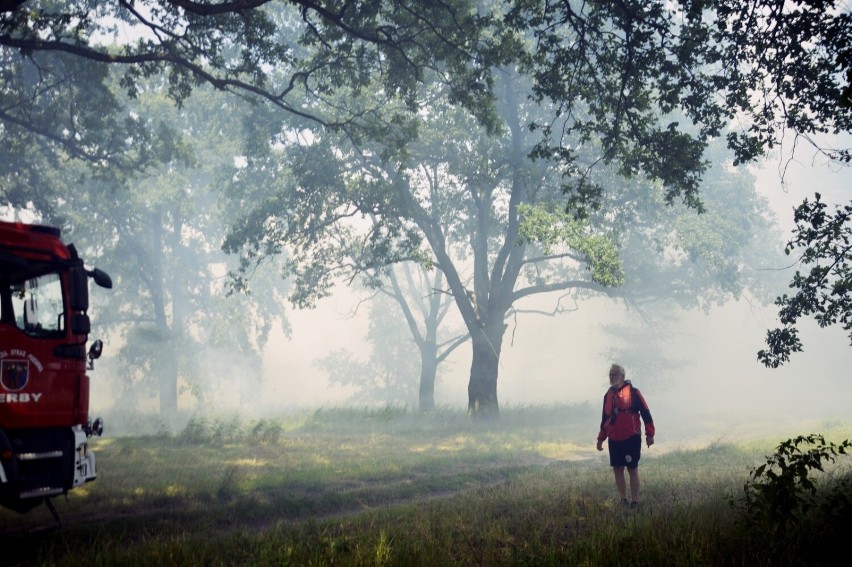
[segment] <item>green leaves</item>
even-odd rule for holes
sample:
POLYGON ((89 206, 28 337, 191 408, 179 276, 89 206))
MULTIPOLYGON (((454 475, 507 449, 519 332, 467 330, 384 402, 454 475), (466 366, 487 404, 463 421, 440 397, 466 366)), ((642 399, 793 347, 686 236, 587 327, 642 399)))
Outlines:
POLYGON ((852 450, 852 441, 847 439, 837 444, 826 441, 822 434, 808 434, 785 440, 777 446, 775 453, 767 458, 765 463, 752 469, 749 480, 743 486, 743 506, 752 528, 765 531, 777 545, 782 546, 778 555, 784 557, 783 546, 796 550, 802 542, 795 539, 804 535, 796 528, 803 525, 809 515, 843 518, 848 511, 848 496, 843 492, 849 489, 847 478, 846 484, 832 485, 831 478, 825 475, 816 476, 815 472, 824 473, 827 464, 832 463, 852 450))
MULTIPOLYGON (((179 106, 202 84, 239 95, 250 101, 263 101, 287 114, 356 135, 371 130, 371 116, 385 104, 403 103, 409 113, 417 111, 417 92, 427 73, 439 73, 445 78, 453 102, 464 106, 486 125, 497 123, 491 99, 491 67, 508 59, 511 34, 502 34, 490 15, 479 15, 469 0, 424 3, 417 0, 334 2, 323 0, 229 2, 223 3, 139 0, 135 2, 78 0, 69 2, 25 2, 0 12, 0 46, 4 51, 0 72, 5 77, 25 76, 15 70, 21 61, 34 61, 42 72, 51 70, 43 61, 60 58, 87 69, 88 77, 42 82, 39 96, 76 101, 64 93, 68 86, 86 87, 91 100, 81 99, 80 117, 86 111, 96 117, 109 118, 111 109, 96 100, 111 93, 94 75, 107 76, 111 67, 120 73, 119 84, 131 98, 139 97, 148 79, 161 78, 171 100, 179 106), (372 99, 367 107, 349 102, 366 98, 372 99)), ((15 122, 40 136, 59 138, 66 132, 73 134, 63 141, 77 151, 91 146, 93 133, 33 120, 24 112, 12 112, 10 116, 0 115, 0 124, 15 122)), ((0 100, 7 113, 34 96, 14 81, 3 81, 11 101, 0 100)), ((100 132, 121 132, 103 124, 100 132)))
POLYGON ((573 168, 583 156, 580 151, 564 152, 566 145, 588 149, 589 142, 601 145, 599 150, 587 158, 592 163, 620 163, 622 174, 645 175, 663 182, 669 192, 669 202, 678 197, 698 208, 697 185, 704 167, 701 156, 707 135, 718 132, 725 112, 711 104, 712 82, 700 65, 713 57, 701 9, 679 14, 659 2, 632 1, 615 3, 599 2, 578 4, 566 2, 546 6, 517 4, 510 20, 518 27, 527 27, 537 43, 530 63, 537 100, 551 100, 559 117, 558 127, 542 126, 546 132, 558 132, 558 137, 542 142, 537 153, 562 158, 564 167, 573 168), (677 110, 685 111, 688 118, 705 126, 698 137, 691 136, 674 122, 661 126, 664 117, 677 110))
POLYGON ((797 270, 789 287, 798 291, 791 296, 785 295, 777 298, 775 303, 779 308, 779 318, 784 327, 768 331, 766 341, 769 347, 758 352, 758 359, 766 366, 777 367, 788 361, 791 353, 803 350, 795 325, 801 317, 812 316, 821 327, 839 324, 852 337, 852 237, 852 204, 836 207, 832 213, 817 192, 813 201, 806 200, 795 210, 794 217, 796 224, 793 238, 788 242, 785 251, 788 255, 796 251, 801 251, 799 262, 804 266, 811 266, 807 272, 797 270))
MULTIPOLYGON (((831 0, 802 1, 783 3, 766 0, 746 2, 731 0, 718 0, 714 3, 717 25, 712 38, 720 45, 720 68, 721 86, 727 94, 725 101, 731 114, 741 112, 750 118, 742 132, 728 139, 741 161, 747 161, 778 143, 787 129, 805 135, 824 132, 848 132, 852 126, 852 107, 848 105, 849 79, 849 55, 852 42, 852 16, 842 3, 831 0)), ((849 150, 826 150, 835 160, 850 161, 849 150)))
POLYGON ((529 204, 521 204, 519 208, 519 236, 522 242, 533 242, 541 245, 546 255, 556 254, 553 250, 562 244, 582 254, 593 281, 607 287, 615 287, 623 284, 625 280, 624 268, 620 259, 616 245, 608 236, 589 234, 587 227, 568 213, 529 204))
MULTIPOLYGON (((625 175, 645 175, 665 184, 668 203, 678 199, 699 210, 698 185, 707 165, 701 160, 704 147, 733 123, 735 131, 726 134, 729 148, 735 152, 735 164, 751 162, 776 146, 787 131, 805 136, 825 132, 848 132, 852 126, 852 106, 849 102, 849 63, 852 57, 852 13, 832 0, 786 3, 769 0, 701 0, 672 3, 660 1, 634 0, 619 2, 514 2, 505 22, 530 33, 536 45, 525 61, 533 78, 536 100, 551 102, 559 119, 534 126, 553 137, 542 141, 535 154, 560 159, 566 171, 582 173, 601 164, 620 163, 625 175), (583 158, 589 142, 601 144, 598 153, 583 158)), ((593 209, 601 201, 599 192, 587 190, 594 186, 574 179, 566 183, 579 206, 575 210, 593 209)), ((820 149, 835 160, 850 161, 849 150, 820 149)))

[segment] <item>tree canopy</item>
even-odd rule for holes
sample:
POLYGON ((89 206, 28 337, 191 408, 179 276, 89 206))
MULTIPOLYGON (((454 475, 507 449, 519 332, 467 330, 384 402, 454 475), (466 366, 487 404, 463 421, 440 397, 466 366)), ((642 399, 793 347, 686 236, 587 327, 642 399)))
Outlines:
POLYGON ((109 124, 112 95, 103 83, 109 66, 120 70, 120 84, 131 97, 138 95, 146 79, 163 75, 169 96, 179 105, 201 83, 253 100, 263 101, 291 114, 355 133, 379 106, 348 108, 340 101, 359 98, 365 86, 378 84, 386 96, 409 100, 427 69, 440 70, 452 87, 452 96, 488 118, 486 99, 490 88, 490 70, 478 62, 480 52, 502 49, 498 42, 489 42, 479 32, 489 21, 477 15, 467 0, 436 3, 351 1, 343 3, 307 0, 230 2, 87 0, 60 2, 31 0, 0 3, 0 37, 5 103, 0 106, 0 117, 6 127, 22 128, 51 140, 66 151, 94 160, 107 158, 122 146, 108 137, 127 130, 119 124, 109 124))
MULTIPOLYGON (((601 139, 600 162, 620 161, 623 173, 643 172, 665 182, 668 200, 680 198, 692 206, 700 207, 698 184, 702 170, 702 148, 707 139, 725 134, 738 162, 750 161, 775 146, 788 131, 807 138, 818 132, 848 132, 852 121, 850 90, 850 46, 852 42, 852 16, 832 1, 729 0, 668 2, 560 2, 553 5, 532 0, 514 2, 507 18, 515 28, 532 30, 536 42, 528 57, 537 96, 555 103, 558 113, 577 116, 569 126, 538 125, 554 136, 538 150, 561 157, 571 173, 576 202, 593 202, 600 191, 587 181, 585 164, 576 164, 576 149, 561 143, 566 135, 578 135, 580 140, 601 139), (687 121, 699 126, 694 135, 683 129, 687 121)), ((849 149, 825 150, 838 160, 849 162, 849 149)))
MULTIPOLYGON (((307 306, 341 273, 364 272, 411 260, 439 268, 470 332, 474 351, 471 407, 496 405, 496 367, 507 309, 527 293, 581 286, 597 292, 622 283, 625 270, 613 206, 662 193, 664 202, 707 211, 700 188, 710 173, 706 148, 721 136, 735 153, 734 166, 771 150, 787 132, 813 143, 815 134, 848 132, 852 123, 852 15, 834 0, 649 0, 545 2, 541 0, 420 2, 415 0, 162 1, 0 1, 0 189, 5 204, 49 211, 57 200, 49 174, 70 159, 86 163, 105 184, 125 188, 127 179, 156 173, 182 154, 174 131, 120 101, 119 90, 138 101, 155 82, 179 108, 203 84, 250 103, 257 121, 249 127, 241 166, 233 166, 229 199, 247 213, 232 229, 226 248, 248 252, 243 264, 287 251, 293 298, 307 306), (558 271, 542 267, 557 257, 590 278, 543 282, 558 271), (460 258, 472 264, 469 275, 455 267, 460 258), (635 193, 619 192, 624 184, 634 184, 635 193)), ((785 330, 768 339, 797 351, 795 321, 801 315, 825 313, 819 323, 848 322, 848 303, 824 300, 846 297, 845 272, 821 270, 793 281, 803 294, 779 300, 785 330), (829 296, 819 291, 827 280, 834 286, 829 296)), ((821 258, 842 269, 848 252, 841 209, 833 218, 806 202, 796 216, 801 226, 789 249, 804 246, 804 263, 821 258)), ((681 236, 713 236, 712 229, 683 223, 681 236)), ((831 160, 850 162, 850 150, 819 147, 831 160)), ((630 223, 640 219, 639 207, 627 207, 630 223)), ((695 255, 709 253, 696 237, 695 255)))

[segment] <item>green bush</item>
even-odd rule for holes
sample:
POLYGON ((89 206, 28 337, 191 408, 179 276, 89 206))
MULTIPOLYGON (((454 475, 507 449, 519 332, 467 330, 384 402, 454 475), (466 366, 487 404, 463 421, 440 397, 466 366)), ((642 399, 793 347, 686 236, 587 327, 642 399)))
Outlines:
POLYGON ((827 466, 836 463, 838 457, 846 455, 852 445, 852 441, 846 439, 838 444, 826 441, 823 435, 811 434, 788 439, 777 446, 775 453, 768 457, 765 463, 752 469, 743 487, 744 496, 742 500, 749 532, 757 545, 764 545, 773 556, 788 562, 797 556, 814 558, 814 554, 825 548, 823 543, 844 533, 852 516, 852 477, 847 469, 827 466))
POLYGON ((250 438, 257 443, 271 443, 273 444, 278 442, 283 430, 283 428, 281 424, 273 420, 261 419, 251 428, 250 438))
POLYGON ((179 435, 179 439, 184 442, 191 444, 200 444, 208 442, 211 438, 212 434, 210 421, 205 416, 194 416, 189 421, 184 429, 179 435))

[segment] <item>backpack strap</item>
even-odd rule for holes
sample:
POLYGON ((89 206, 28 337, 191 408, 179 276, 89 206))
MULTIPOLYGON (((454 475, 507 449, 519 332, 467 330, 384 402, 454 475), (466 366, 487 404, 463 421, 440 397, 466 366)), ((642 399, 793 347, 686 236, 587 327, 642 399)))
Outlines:
POLYGON ((640 411, 641 407, 638 397, 635 393, 632 383, 630 383, 631 407, 631 411, 635 413, 640 411))

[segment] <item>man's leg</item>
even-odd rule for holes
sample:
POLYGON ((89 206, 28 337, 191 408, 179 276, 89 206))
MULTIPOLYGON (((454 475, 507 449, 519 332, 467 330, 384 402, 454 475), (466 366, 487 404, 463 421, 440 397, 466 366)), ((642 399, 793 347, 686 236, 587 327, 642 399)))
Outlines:
MULTIPOLYGON (((630 488, 631 492, 632 502, 639 502, 640 483, 638 467, 627 468, 630 481, 630 488)), ((622 485, 624 482, 623 477, 622 479, 622 485)))
POLYGON ((612 466, 616 485, 620 496, 622 500, 626 500, 626 485, 624 475, 624 466, 612 466))

